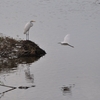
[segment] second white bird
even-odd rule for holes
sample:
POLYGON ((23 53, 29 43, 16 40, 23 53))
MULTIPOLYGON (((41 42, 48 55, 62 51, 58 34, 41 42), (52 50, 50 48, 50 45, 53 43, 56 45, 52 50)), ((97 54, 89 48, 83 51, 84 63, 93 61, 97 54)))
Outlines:
POLYGON ((68 34, 63 38, 65 39, 61 42, 58 43, 62 45, 67 45, 74 48, 74 46, 70 45, 69 42, 70 34, 68 34))

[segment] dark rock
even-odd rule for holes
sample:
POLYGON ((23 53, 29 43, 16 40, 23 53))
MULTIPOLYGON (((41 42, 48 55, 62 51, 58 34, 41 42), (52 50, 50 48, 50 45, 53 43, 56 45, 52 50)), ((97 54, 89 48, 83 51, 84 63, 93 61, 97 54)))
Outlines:
POLYGON ((15 58, 24 57, 40 57, 46 54, 46 52, 42 49, 35 43, 29 40, 16 40, 12 38, 8 37, 0 37, 0 57, 3 57, 11 59, 15 58))
POLYGON ((46 54, 47 53, 36 44, 33 42, 29 40, 26 40, 21 42, 21 47, 18 52, 18 56, 21 57, 30 57, 35 56, 36 57, 40 57, 46 54))

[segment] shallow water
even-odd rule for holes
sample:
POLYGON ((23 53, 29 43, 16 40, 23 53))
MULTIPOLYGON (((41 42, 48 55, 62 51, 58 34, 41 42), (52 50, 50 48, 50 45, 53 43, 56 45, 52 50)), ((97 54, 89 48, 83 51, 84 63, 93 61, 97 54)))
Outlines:
POLYGON ((100 13, 100 7, 99 0, 16 0, 1 0, 0 3, 0 33, 2 33, 12 37, 17 38, 25 39, 25 35, 23 33, 23 28, 27 21, 35 20, 34 26, 30 30, 30 39, 38 44, 42 48, 47 52, 47 54, 34 62, 33 57, 33 59, 15 60, 14 61, 4 60, 0 62, 0 83, 5 85, 17 87, 18 88, 4 93, 3 92, 8 90, 11 88, 0 86, 0 93, 1 100, 34 100, 32 99, 39 100, 78 100, 95 100, 93 99, 100 100, 100 74, 99 70, 100 62, 100 47, 99 43, 100 31, 100 19, 99 21, 100 13), (71 34, 70 40, 70 44, 76 48, 73 48, 66 46, 59 45, 58 42, 62 41, 66 34, 71 34), (19 89, 18 86, 31 86, 34 85, 36 86, 26 89, 19 89), (65 91, 61 88, 65 86, 66 87, 70 87, 70 91, 65 91))

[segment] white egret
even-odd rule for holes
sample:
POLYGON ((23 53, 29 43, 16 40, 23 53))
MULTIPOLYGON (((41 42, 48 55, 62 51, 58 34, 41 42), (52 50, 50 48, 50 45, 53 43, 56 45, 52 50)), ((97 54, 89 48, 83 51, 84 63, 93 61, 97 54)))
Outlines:
POLYGON ((62 45, 67 45, 74 48, 74 46, 70 45, 69 42, 70 34, 68 34, 63 38, 65 39, 61 42, 58 43, 62 45))
POLYGON ((33 23, 31 23, 36 21, 32 20, 30 22, 26 23, 26 24, 24 28, 24 34, 26 34, 26 40, 29 40, 29 30, 33 25, 33 23))

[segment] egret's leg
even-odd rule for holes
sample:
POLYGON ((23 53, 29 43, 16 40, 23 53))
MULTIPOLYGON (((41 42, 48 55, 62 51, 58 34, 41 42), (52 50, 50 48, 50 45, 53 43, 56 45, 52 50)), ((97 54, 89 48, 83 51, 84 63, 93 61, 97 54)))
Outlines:
POLYGON ((26 33, 26 40, 28 40, 28 35, 27 37, 28 33, 26 33))
POLYGON ((29 30, 28 32, 28 41, 29 39, 29 30))
POLYGON ((29 30, 26 34, 26 40, 29 40, 29 30))
POLYGON ((26 41, 27 39, 27 32, 26 34, 26 41))

